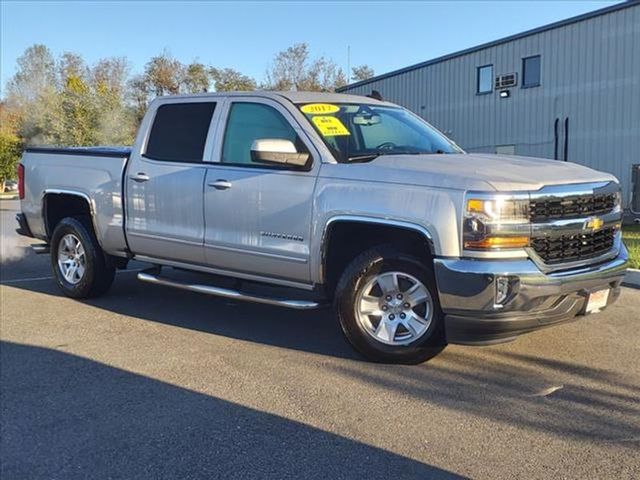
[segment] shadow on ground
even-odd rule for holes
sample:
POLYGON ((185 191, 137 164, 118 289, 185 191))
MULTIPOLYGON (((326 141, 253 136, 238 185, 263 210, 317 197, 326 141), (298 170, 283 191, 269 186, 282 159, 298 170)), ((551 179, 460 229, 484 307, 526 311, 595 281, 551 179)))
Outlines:
MULTIPOLYGON (((395 392, 431 404, 490 419, 504 424, 551 433, 566 438, 611 442, 632 447, 640 443, 640 385, 618 372, 517 352, 501 346, 478 349, 450 349, 426 364, 414 367, 372 364, 363 361, 345 342, 333 314, 328 310, 302 312, 226 300, 162 287, 141 284, 135 280, 133 272, 120 275, 109 295, 87 302, 92 306, 143 320, 172 325, 230 338, 333 357, 337 359, 321 367, 351 381, 395 392), (563 387, 547 397, 535 395, 539 390, 559 384, 563 387)), ((56 296, 60 295, 51 282, 30 282, 13 286, 56 296)))
POLYGON ((640 444, 640 386, 613 372, 545 358, 495 349, 484 349, 481 358, 474 352, 447 351, 424 366, 412 367, 381 366, 375 369, 352 363, 327 366, 331 371, 354 381, 373 384, 400 394, 509 425, 551 433, 567 439, 614 443, 634 448, 640 444))
POLYGON ((55 350, 2 342, 0 349, 2 396, 1 475, 2 479, 25 478, 276 478, 280 479, 343 478, 416 478, 453 479, 462 477, 435 467, 296 422, 188 390, 55 350))

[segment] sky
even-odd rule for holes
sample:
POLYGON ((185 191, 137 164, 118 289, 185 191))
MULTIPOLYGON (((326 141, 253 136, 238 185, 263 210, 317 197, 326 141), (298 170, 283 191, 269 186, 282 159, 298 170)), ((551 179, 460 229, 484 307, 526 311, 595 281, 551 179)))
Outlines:
POLYGON ((130 61, 132 73, 140 72, 149 58, 166 50, 183 62, 196 60, 209 65, 234 68, 261 81, 275 54, 297 42, 308 42, 313 57, 326 56, 342 67, 368 64, 379 74, 610 5, 617 2, 589 1, 435 1, 281 2, 91 1, 41 2, 0 0, 0 85, 2 90, 15 71, 17 58, 33 43, 46 44, 56 56, 68 50, 81 54, 89 64, 108 56, 126 56, 130 61))

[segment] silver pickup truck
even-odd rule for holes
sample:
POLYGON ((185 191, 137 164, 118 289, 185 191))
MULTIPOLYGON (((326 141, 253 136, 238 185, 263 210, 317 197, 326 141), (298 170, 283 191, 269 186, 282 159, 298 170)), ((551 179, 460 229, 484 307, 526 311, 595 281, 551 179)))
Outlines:
POLYGON ((332 302, 347 340, 360 352, 373 361, 416 363, 437 355, 447 343, 484 344, 513 340, 516 336, 605 308, 618 298, 628 256, 621 239, 621 200, 619 183, 613 176, 571 163, 505 155, 468 154, 416 115, 396 105, 371 98, 337 94, 293 92, 258 92, 165 97, 152 102, 132 148, 29 148, 19 166, 21 209, 18 233, 44 240, 33 248, 49 253, 59 288, 69 297, 82 298, 106 293, 118 268, 125 268, 131 258, 154 265, 137 276, 142 281, 226 297, 298 309, 312 309, 332 302))

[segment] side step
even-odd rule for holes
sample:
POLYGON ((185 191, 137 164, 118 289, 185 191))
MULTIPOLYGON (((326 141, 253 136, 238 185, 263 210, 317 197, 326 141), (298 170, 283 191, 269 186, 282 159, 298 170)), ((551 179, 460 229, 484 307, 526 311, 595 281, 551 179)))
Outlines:
POLYGON ((50 253, 50 245, 48 244, 43 243, 41 244, 31 244, 30 246, 34 253, 39 254, 46 254, 50 253))
POLYGON ((161 277, 151 271, 144 271, 137 274, 138 280, 149 283, 177 288, 190 291, 233 299, 282 307, 301 310, 308 310, 320 308, 323 305, 315 301, 299 300, 293 300, 265 297, 242 293, 239 291, 207 285, 191 283, 185 283, 161 277))

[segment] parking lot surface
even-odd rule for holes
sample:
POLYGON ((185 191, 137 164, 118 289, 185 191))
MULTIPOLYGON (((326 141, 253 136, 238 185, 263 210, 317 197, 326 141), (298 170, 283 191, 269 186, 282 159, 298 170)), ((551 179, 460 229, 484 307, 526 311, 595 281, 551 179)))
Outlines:
POLYGON ((119 272, 111 292, 99 299, 79 302, 61 296, 51 278, 48 256, 35 256, 28 250, 29 239, 17 238, 12 229, 17 202, 2 200, 2 268, 0 337, 1 403, 0 477, 4 480, 32 478, 320 478, 324 479, 429 478, 640 478, 640 290, 624 289, 619 302, 601 314, 525 336, 512 343, 487 347, 450 346, 431 362, 416 366, 379 365, 363 361, 344 341, 331 311, 299 312, 226 300, 137 283, 134 271, 119 272))

